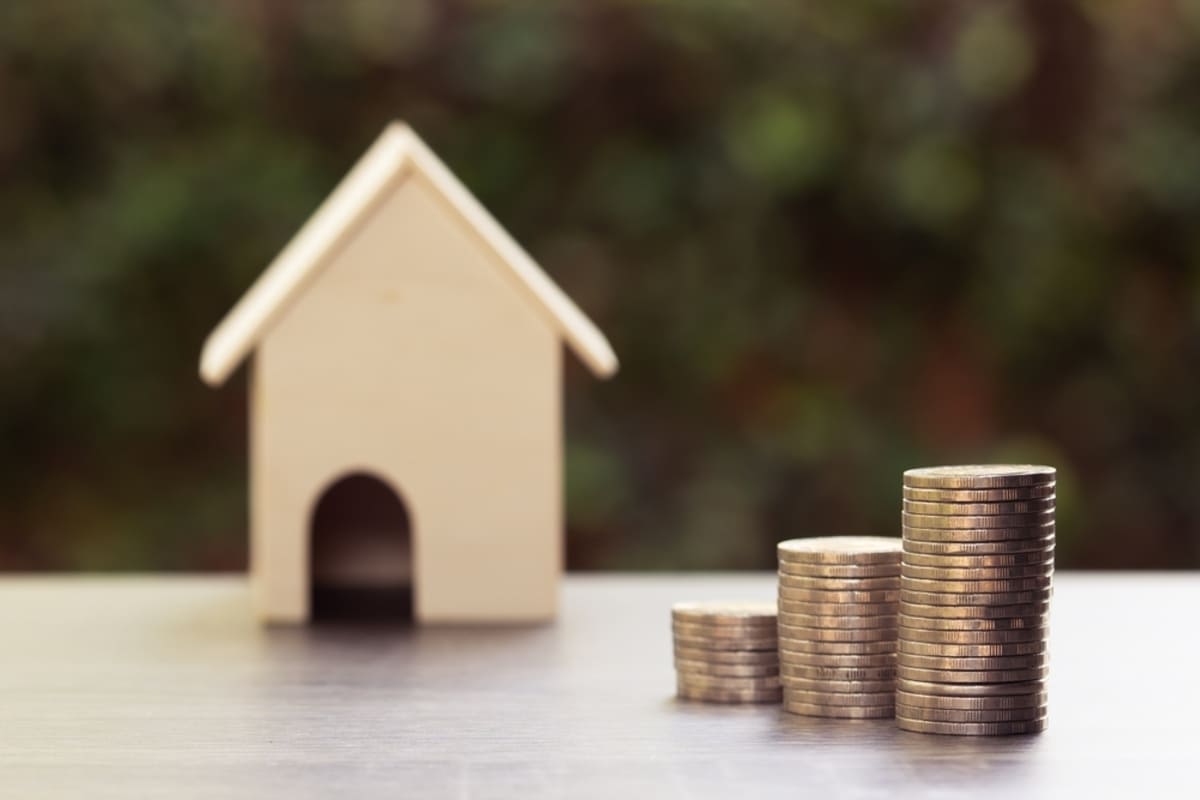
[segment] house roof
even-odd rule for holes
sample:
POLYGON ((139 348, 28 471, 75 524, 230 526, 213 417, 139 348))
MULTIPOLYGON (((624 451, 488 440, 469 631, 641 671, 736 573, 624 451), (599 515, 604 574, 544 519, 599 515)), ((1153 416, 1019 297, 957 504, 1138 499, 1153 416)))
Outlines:
POLYGON ((419 173, 442 197, 446 204, 495 256, 497 265, 596 376, 606 378, 617 372, 618 359, 604 335, 520 247, 407 125, 392 123, 208 337, 201 356, 200 375, 209 385, 220 385, 236 369, 307 286, 389 194, 407 177, 419 173))

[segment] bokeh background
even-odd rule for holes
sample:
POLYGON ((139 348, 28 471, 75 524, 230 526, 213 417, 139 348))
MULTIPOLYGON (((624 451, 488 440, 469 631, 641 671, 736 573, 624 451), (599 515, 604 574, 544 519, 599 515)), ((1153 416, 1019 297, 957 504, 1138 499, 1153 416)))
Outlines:
POLYGON ((909 466, 1016 458, 1060 467, 1059 565, 1097 568, 1200 567, 1200 2, 1051 0, 919 3, 877 0, 840 3, 581 0, 573 3, 129 1, 120 4, 23 0, 0 4, 0 569, 237 569, 246 563, 245 376, 212 392, 195 375, 204 337, 391 118, 407 119, 520 242, 609 334, 624 363, 616 381, 597 385, 574 363, 567 374, 569 558, 571 568, 768 568, 779 538, 834 533, 898 534, 900 471, 909 466))

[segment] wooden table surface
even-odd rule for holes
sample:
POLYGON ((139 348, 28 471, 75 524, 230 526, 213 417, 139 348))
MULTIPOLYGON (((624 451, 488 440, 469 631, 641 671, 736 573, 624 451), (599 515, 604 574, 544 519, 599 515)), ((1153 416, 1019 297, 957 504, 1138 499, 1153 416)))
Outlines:
POLYGON ((771 598, 772 575, 571 576, 565 584, 561 620, 545 627, 496 629, 311 628, 264 630, 252 623, 244 578, 46 577, 0 579, 0 795, 15 797, 356 797, 474 798, 943 797, 1200 797, 1200 623, 1200 574, 1060 574, 1054 599, 1049 731, 1039 736, 981 739, 901 733, 888 721, 830 721, 787 715, 775 707, 710 707, 674 701, 668 608, 674 600, 771 598))

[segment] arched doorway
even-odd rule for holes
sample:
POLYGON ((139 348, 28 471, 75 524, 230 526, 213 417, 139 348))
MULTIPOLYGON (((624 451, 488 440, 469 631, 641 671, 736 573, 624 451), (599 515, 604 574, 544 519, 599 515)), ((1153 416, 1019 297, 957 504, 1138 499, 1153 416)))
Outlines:
POLYGON ((314 509, 311 521, 310 578, 312 619, 316 621, 339 620, 406 621, 412 618, 413 563, 411 521, 403 501, 386 483, 367 473, 354 473, 339 479, 325 490, 314 509))

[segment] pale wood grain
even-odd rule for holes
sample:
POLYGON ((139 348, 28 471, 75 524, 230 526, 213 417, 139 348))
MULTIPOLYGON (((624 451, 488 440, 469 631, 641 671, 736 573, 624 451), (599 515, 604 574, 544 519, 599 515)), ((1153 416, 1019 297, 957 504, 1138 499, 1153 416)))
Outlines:
POLYGON ((772 576, 570 576, 559 622, 538 627, 429 629, 326 627, 263 630, 254 622, 243 578, 6 578, 0 585, 0 795, 8 797, 519 797, 623 798, 796 797, 1195 797, 1200 789, 1195 760, 1200 751, 1195 610, 1200 607, 1200 575, 1078 575, 1058 575, 1052 625, 1051 728, 1042 736, 1010 739, 959 739, 898 732, 889 721, 837 722, 788 716, 775 708, 710 707, 674 701, 668 611, 673 600, 772 597, 772 576))
POLYGON ((275 623, 309 619, 311 521, 314 507, 335 481, 362 472, 382 481, 402 499, 410 514, 415 614, 422 621, 544 621, 555 616, 562 570, 562 349, 559 336, 541 320, 468 231, 446 211, 426 181, 407 180, 390 193, 328 268, 320 272, 260 343, 254 364, 251 412, 251 564, 261 616, 275 623))
MULTIPOLYGON (((407 506, 411 547, 394 559, 412 563, 412 611, 419 622, 542 622, 555 617, 562 569, 562 342, 600 378, 613 376, 618 359, 604 335, 520 247, 409 127, 393 122, 209 336, 201 353, 200 377, 218 386, 252 353, 256 354, 250 393, 250 562, 258 614, 265 622, 302 623, 311 618, 312 576, 328 566, 314 563, 310 521, 325 492, 349 475, 365 474, 387 486, 407 506)), ((375 548, 345 548, 336 571, 380 576, 375 548)), ((398 582, 406 576, 394 569, 388 577, 398 582)))

